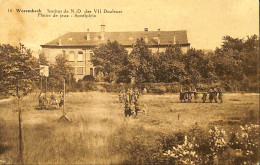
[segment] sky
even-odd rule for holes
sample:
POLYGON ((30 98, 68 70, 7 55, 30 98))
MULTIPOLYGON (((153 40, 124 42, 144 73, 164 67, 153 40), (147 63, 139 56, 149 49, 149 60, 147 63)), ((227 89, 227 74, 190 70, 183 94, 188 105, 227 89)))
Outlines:
POLYGON ((155 31, 159 28, 163 31, 187 30, 188 40, 192 47, 198 49, 211 49, 213 50, 221 45, 222 37, 226 35, 241 38, 245 38, 254 34, 259 35, 259 0, 164 0, 69 0, 0 0, 0 44, 9 44, 16 45, 21 42, 28 48, 30 48, 36 53, 41 48, 40 45, 45 44, 53 40, 59 36, 68 32, 83 32, 88 30, 98 32, 102 23, 106 25, 105 31, 142 31, 147 28, 151 31, 155 31), (18 13, 14 11, 17 9, 41 9, 42 13, 46 13, 47 9, 54 10, 62 10, 81 9, 82 12, 87 9, 93 12, 94 9, 102 9, 122 11, 122 13, 113 14, 109 13, 95 14, 97 17, 87 18, 80 18, 70 17, 68 18, 38 17, 36 13, 18 13), (12 9, 14 12, 8 12, 8 9, 12 9))

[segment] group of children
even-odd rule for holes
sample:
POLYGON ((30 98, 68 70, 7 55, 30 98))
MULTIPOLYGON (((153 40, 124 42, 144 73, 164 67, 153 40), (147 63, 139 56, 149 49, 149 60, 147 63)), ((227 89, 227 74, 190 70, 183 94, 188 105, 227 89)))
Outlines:
POLYGON ((138 98, 139 100, 139 95, 140 95, 138 90, 134 90, 131 88, 126 91, 124 91, 120 92, 118 96, 119 96, 119 101, 120 103, 124 103, 124 107, 125 111, 124 110, 125 117, 129 116, 129 117, 133 115, 137 116, 139 109, 140 111, 139 105, 138 98))
POLYGON ((52 92, 52 95, 51 93, 50 98, 48 98, 47 99, 46 94, 43 94, 42 91, 39 95, 38 100, 39 98, 39 108, 42 109, 49 109, 51 105, 52 106, 55 105, 57 107, 62 107, 64 103, 64 97, 63 92, 59 92, 59 96, 57 100, 54 92, 52 92))
MULTIPOLYGON (((219 99, 222 104, 223 100, 223 97, 222 90, 213 88, 208 91, 200 94, 204 95, 202 97, 203 104, 204 103, 205 103, 207 99, 208 94, 209 96, 209 100, 211 104, 213 100, 216 102, 218 102, 219 99)), ((197 92, 196 89, 193 91, 192 92, 190 88, 189 90, 184 92, 181 89, 180 92, 180 98, 181 102, 184 101, 185 103, 187 99, 189 103, 190 101, 191 103, 192 97, 193 94, 195 102, 197 102, 198 96, 200 93, 197 92)))

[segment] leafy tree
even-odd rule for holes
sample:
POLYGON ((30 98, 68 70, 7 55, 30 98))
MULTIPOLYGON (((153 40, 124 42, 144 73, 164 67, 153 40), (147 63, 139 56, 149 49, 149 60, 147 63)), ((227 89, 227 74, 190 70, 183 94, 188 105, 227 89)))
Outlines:
POLYGON ((223 43, 221 47, 216 49, 214 57, 212 58, 214 62, 215 67, 215 71, 218 76, 222 81, 231 86, 236 88, 240 88, 242 90, 246 90, 249 86, 253 86, 257 87, 258 77, 257 73, 258 69, 259 42, 258 36, 254 35, 247 38, 247 40, 235 38, 228 36, 223 37, 223 43))
POLYGON ((223 48, 221 49, 225 51, 232 50, 242 51, 243 47, 243 39, 235 38, 234 38, 230 36, 225 36, 221 39, 223 40, 222 43, 221 47, 223 48))
POLYGON ((74 68, 69 64, 67 55, 64 53, 56 56, 56 63, 50 66, 50 70, 49 83, 51 87, 55 90, 62 90, 63 88, 63 81, 65 78, 66 85, 68 90, 69 89, 73 87, 71 86, 75 83, 74 74, 74 68))
POLYGON ((23 47, 19 48, 8 45, 0 45, 0 56, 1 60, 0 64, 1 76, 1 80, 0 78, 2 88, 5 88, 5 91, 14 96, 18 99, 18 101, 24 96, 28 94, 29 92, 33 90, 33 86, 34 82, 38 79, 38 70, 39 72, 37 59, 33 57, 31 52, 30 50, 23 47))
POLYGON ((135 78, 135 82, 138 83, 151 82, 155 82, 154 67, 153 68, 154 57, 151 51, 148 47, 148 46, 143 39, 137 39, 137 40, 129 56, 129 63, 130 61, 129 67, 131 71, 130 76, 131 74, 131 77, 135 78))
POLYGON ((1 89, 5 89, 4 91, 11 95, 15 96, 17 98, 19 114, 19 119, 18 117, 19 125, 19 162, 23 165, 23 149, 22 136, 21 119, 21 115, 22 111, 20 106, 20 102, 24 96, 33 90, 33 85, 39 74, 38 63, 37 59, 33 57, 31 51, 28 49, 24 48, 22 44, 20 44, 20 48, 7 45, 0 45, 0 55, 1 59, 0 66, 1 71, 0 78, 1 89))
POLYGON ((129 73, 129 71, 127 67, 128 63, 128 53, 122 45, 121 45, 116 41, 112 42, 108 40, 106 44, 102 44, 98 46, 93 50, 94 54, 91 60, 94 65, 98 71, 104 75, 104 80, 108 82, 116 81, 119 82, 130 82, 129 73))
POLYGON ((186 76, 186 72, 184 68, 184 65, 181 60, 183 54, 181 50, 179 45, 175 45, 165 50, 167 51, 163 52, 165 53, 161 53, 158 55, 156 55, 156 57, 154 61, 155 75, 157 83, 158 82, 179 82, 183 80, 186 76))
POLYGON ((191 49, 189 49, 187 53, 182 57, 182 60, 185 66, 185 69, 187 73, 187 83, 193 84, 193 85, 197 86, 198 83, 203 81, 204 79, 204 82, 208 82, 212 80, 214 69, 213 63, 211 61, 209 55, 205 55, 202 50, 197 50, 193 48, 191 49))
POLYGON ((249 76, 253 76, 257 75, 258 68, 259 56, 259 40, 256 34, 252 36, 247 38, 247 39, 244 43, 243 56, 241 55, 243 58, 243 70, 245 74, 245 75, 249 76))
POLYGON ((37 60, 39 60, 39 64, 42 65, 47 65, 48 67, 48 62, 46 57, 44 53, 40 53, 39 55, 39 59, 37 60))

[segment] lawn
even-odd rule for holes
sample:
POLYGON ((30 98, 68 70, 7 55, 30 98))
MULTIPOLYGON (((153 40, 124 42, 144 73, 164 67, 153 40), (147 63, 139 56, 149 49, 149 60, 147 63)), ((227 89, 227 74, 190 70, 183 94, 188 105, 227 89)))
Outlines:
MULTIPOLYGON (((69 123, 57 121, 62 114, 62 109, 48 110, 37 110, 34 108, 38 105, 37 94, 33 93, 23 99, 22 108, 22 120, 23 142, 24 149, 23 158, 25 164, 117 164, 136 163, 143 164, 150 162, 162 152, 160 148, 162 137, 178 132, 186 132, 195 126, 206 128, 213 126, 229 130, 238 129, 240 125, 252 123, 256 124, 258 120, 259 100, 259 95, 252 93, 248 94, 232 93, 224 93, 224 103, 202 103, 202 99, 197 103, 180 103, 178 94, 166 94, 160 95, 148 94, 140 96, 140 105, 147 113, 141 112, 136 118, 132 117, 124 117, 124 107, 123 103, 119 103, 117 94, 113 93, 87 92, 80 93, 68 93, 66 100, 66 110, 67 116, 73 121, 69 123)), ((18 114, 16 100, 8 100, 4 101, 0 101, 0 161, 8 163, 16 163, 18 155, 18 114)))

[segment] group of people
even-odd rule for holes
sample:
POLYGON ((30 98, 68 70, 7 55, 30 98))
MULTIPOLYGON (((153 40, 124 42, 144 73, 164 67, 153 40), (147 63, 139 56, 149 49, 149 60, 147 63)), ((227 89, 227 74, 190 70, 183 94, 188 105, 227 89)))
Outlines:
POLYGON ((64 101, 63 92, 59 92, 58 100, 57 97, 56 99, 55 92, 51 92, 53 93, 51 94, 49 99, 48 97, 47 99, 46 94, 43 94, 42 91, 39 95, 38 100, 39 98, 39 108, 42 109, 49 109, 50 107, 51 106, 62 107, 64 103, 64 101))
POLYGON ((125 117, 129 116, 129 117, 133 115, 137 116, 139 109, 140 111, 139 105, 138 98, 139 100, 139 95, 140 95, 139 91, 135 89, 134 91, 131 87, 130 89, 129 89, 125 91, 121 91, 118 96, 119 96, 119 101, 120 103, 124 103, 124 111, 125 117))
MULTIPOLYGON (((202 95, 202 99, 203 103, 205 103, 207 99, 208 94, 209 96, 209 101, 211 104, 213 100, 216 102, 218 102, 219 99, 222 104, 223 100, 223 97, 222 90, 213 88, 208 91, 203 93, 201 93, 202 95)), ((193 92, 191 89, 190 87, 190 89, 184 92, 181 89, 180 92, 180 101, 182 102, 184 101, 185 103, 187 99, 189 103, 193 99, 193 97, 196 103, 199 97, 199 96, 197 95, 201 94, 196 91, 196 88, 193 92), (193 95, 194 97, 191 96, 193 95)))

